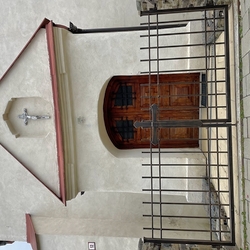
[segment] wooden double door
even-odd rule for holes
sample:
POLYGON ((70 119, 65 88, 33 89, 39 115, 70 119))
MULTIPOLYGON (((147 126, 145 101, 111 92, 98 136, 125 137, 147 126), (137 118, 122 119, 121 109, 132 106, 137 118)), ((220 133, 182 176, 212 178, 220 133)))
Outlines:
MULTIPOLYGON (((158 109, 157 114, 157 120, 186 120, 199 119, 199 99, 200 73, 191 73, 189 74, 178 74, 158 75, 151 75, 149 84, 149 76, 145 75, 129 76, 116 76, 111 79, 107 87, 104 100, 104 117, 106 129, 109 136, 114 145, 120 149, 145 148, 150 147, 151 135, 152 133, 151 128, 134 128, 134 121, 147 121, 152 119, 150 108, 152 104, 157 104, 158 109)), ((157 134, 159 139, 160 148, 171 148, 198 147, 198 141, 199 133, 198 128, 188 127, 173 127, 169 128, 157 128, 157 134)), ((157 148, 159 145, 151 145, 157 148)))

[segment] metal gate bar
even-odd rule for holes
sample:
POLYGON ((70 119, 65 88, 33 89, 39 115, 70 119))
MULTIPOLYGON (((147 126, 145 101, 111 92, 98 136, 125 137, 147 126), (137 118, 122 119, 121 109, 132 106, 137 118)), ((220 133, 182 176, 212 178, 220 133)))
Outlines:
MULTIPOLYGON (((146 211, 143 216, 147 223, 144 229, 145 234, 144 241, 156 243, 172 243, 216 245, 235 245, 232 158, 232 139, 231 106, 229 59, 229 45, 228 6, 211 6, 186 9, 168 10, 154 10, 140 13, 142 16, 146 16, 148 21, 140 24, 148 27, 147 34, 141 34, 142 44, 141 50, 142 54, 142 74, 148 74, 149 97, 144 95, 140 98, 149 98, 149 105, 148 109, 151 117, 151 105, 156 104, 158 108, 158 117, 162 109, 171 111, 171 107, 161 106, 159 99, 163 98, 186 97, 182 92, 173 94, 161 93, 160 75, 168 73, 187 73, 198 72, 206 76, 200 79, 200 86, 205 87, 206 92, 198 94, 200 102, 199 107, 200 117, 198 121, 191 120, 186 122, 182 120, 167 122, 161 122, 165 127, 157 127, 158 131, 162 131, 168 127, 174 131, 181 128, 192 129, 199 126, 199 148, 185 149, 161 149, 161 134, 158 132, 158 148, 154 148, 149 140, 149 148, 141 153, 149 155, 149 162, 142 164, 144 174, 143 179, 144 186, 143 190, 148 196, 148 200, 143 202, 146 211), (160 25, 171 24, 183 24, 187 25, 166 30, 156 28, 160 25), (157 75, 157 83, 151 83, 151 77, 157 75), (157 98, 151 89, 157 87, 157 98), (208 101, 204 106, 201 101, 202 97, 208 101)), ((197 97, 197 94, 191 94, 187 98, 197 97)), ((183 84, 181 81, 167 84, 183 84)), ((176 143, 184 138, 175 138, 176 143)), ((195 140, 190 138, 186 141, 195 140)))

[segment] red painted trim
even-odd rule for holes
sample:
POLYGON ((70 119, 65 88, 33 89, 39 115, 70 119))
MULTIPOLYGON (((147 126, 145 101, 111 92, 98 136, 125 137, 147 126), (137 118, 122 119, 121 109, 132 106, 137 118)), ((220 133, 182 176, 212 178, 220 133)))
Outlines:
POLYGON ((38 250, 38 242, 37 242, 35 230, 33 224, 32 219, 30 214, 27 214, 25 215, 26 219, 26 228, 27 242, 31 244, 33 250, 38 250))
MULTIPOLYGON (((60 191, 60 196, 58 197, 66 206, 66 189, 65 185, 64 166, 63 142, 60 118, 59 102, 58 95, 58 90, 57 86, 58 84, 56 72, 55 47, 53 35, 53 25, 63 28, 67 29, 67 26, 57 25, 53 24, 53 22, 45 18, 39 26, 33 35, 19 54, 0 79, 0 83, 3 79, 9 72, 14 65, 34 38, 41 28, 46 28, 47 41, 49 56, 50 66, 50 70, 52 82, 53 99, 54 103, 55 111, 55 116, 56 136, 57 144, 58 166, 59 175, 60 191)), ((21 163, 28 171, 46 187, 49 188, 45 184, 38 179, 31 171, 21 163)), ((52 190, 48 189, 54 194, 56 194, 52 190)), ((16 160, 17 160, 15 156, 11 154, 16 160)), ((6 149, 9 153, 11 152, 6 149)))
POLYGON ((4 145, 0 143, 0 146, 9 154, 18 162, 27 170, 30 174, 44 186, 54 195, 58 198, 59 198, 49 187, 38 178, 36 176, 18 159, 17 158, 14 154, 7 149, 4 145))
POLYGON ((38 32, 41 28, 45 28, 46 24, 48 24, 50 21, 49 20, 45 18, 39 26, 35 32, 29 40, 25 46, 21 51, 16 58, 9 67, 6 71, 2 76, 0 79, 1 82, 3 79, 7 74, 19 58, 23 53, 34 38, 38 32))
POLYGON ((59 176, 60 188, 60 192, 62 201, 66 206, 66 189, 65 185, 64 164, 64 157, 62 129, 60 118, 59 100, 58 87, 58 82, 56 68, 56 62, 55 47, 53 33, 53 23, 49 22, 46 26, 47 41, 48 45, 49 55, 50 69, 52 82, 52 86, 54 105, 55 116, 56 136, 57 143, 58 165, 59 176))

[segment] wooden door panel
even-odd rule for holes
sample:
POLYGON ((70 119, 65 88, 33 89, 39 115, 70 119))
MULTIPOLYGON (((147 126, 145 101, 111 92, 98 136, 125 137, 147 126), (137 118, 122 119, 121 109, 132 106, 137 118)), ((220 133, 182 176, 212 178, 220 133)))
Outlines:
POLYGON ((149 87, 149 84, 140 84, 140 108, 143 110, 145 108, 149 109, 152 104, 153 103, 157 103, 157 99, 158 99, 157 95, 158 95, 157 85, 153 85, 149 87))
POLYGON ((165 83, 160 83, 159 85, 155 84, 151 84, 150 88, 149 85, 150 84, 140 84, 141 101, 140 106, 142 110, 145 108, 150 108, 151 105, 155 103, 162 107, 166 107, 169 106, 170 94, 170 88, 169 84, 165 83))
POLYGON ((170 106, 183 106, 188 107, 193 106, 197 106, 199 101, 199 91, 198 93, 199 85, 197 84, 174 84, 170 86, 170 96, 171 94, 170 102, 170 106))
POLYGON ((197 109, 185 109, 177 112, 177 110, 161 110, 159 111, 158 120, 185 120, 194 119, 198 119, 199 115, 197 109))
POLYGON ((141 128, 137 129, 140 131, 140 136, 138 136, 138 143, 143 144, 147 144, 148 146, 148 144, 151 140, 151 129, 149 128, 141 128))
MULTIPOLYGON (((187 137, 189 138, 193 138, 194 136, 194 130, 196 130, 196 128, 189 128, 177 127, 175 128, 170 128, 170 132, 169 130, 170 135, 170 139, 187 139, 187 137)), ((197 138, 196 136, 195 138, 197 138)))
MULTIPOLYGON (((181 74, 161 75, 158 77, 151 75, 150 84, 147 75, 113 77, 110 82, 107 88, 104 100, 104 118, 107 131, 111 140, 117 148, 146 148, 150 146, 151 137, 151 128, 133 128, 134 121, 148 121, 152 119, 150 108, 152 104, 157 104, 158 108, 157 120, 161 121, 172 120, 184 120, 199 119, 199 73, 181 74)), ((160 139, 160 146, 164 148, 189 147, 198 147, 199 128, 181 128, 175 127, 173 128, 158 128, 157 134, 160 139)))

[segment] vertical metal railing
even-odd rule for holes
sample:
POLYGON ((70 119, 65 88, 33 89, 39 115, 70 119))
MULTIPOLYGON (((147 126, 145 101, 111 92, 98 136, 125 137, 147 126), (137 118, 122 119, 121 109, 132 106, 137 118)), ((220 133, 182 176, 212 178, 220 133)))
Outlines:
MULTIPOLYGON (((142 16, 147 16, 148 20, 140 25, 148 27, 148 32, 141 34, 142 46, 142 69, 141 74, 149 74, 149 96, 140 98, 149 98, 149 113, 152 104, 157 99, 158 117, 162 109, 171 111, 172 107, 168 106, 161 106, 160 98, 185 98, 187 93, 162 93, 161 84, 178 85, 184 82, 163 83, 159 80, 161 74, 199 73, 205 75, 200 81, 200 90, 205 78, 206 92, 189 93, 187 98, 199 98, 199 147, 195 148, 177 148, 161 149, 161 132, 158 132, 158 148, 153 147, 149 140, 149 149, 142 152, 149 156, 149 162, 141 164, 144 172, 143 179, 145 187, 143 190, 150 198, 143 202, 146 211, 143 216, 148 226, 144 227, 145 236, 144 241, 158 243, 173 243, 223 245, 231 245, 235 244, 233 197, 232 154, 231 109, 230 91, 229 48, 228 6, 213 6, 188 9, 150 11, 142 12, 142 16), (151 91, 151 78, 153 74, 157 76, 157 97, 151 91), (163 25, 173 25, 173 29, 164 30, 163 25), (206 105, 201 105, 201 99, 206 95, 206 105), (157 28, 152 30, 152 26, 157 28)), ((174 130, 185 126, 181 122, 176 121, 174 130)), ((193 129, 190 124, 185 127, 188 132, 193 129)), ((186 138, 187 142, 195 139, 186 138)), ((181 108, 185 111, 185 105, 181 108)), ((191 82, 188 84, 198 84, 191 82)))

